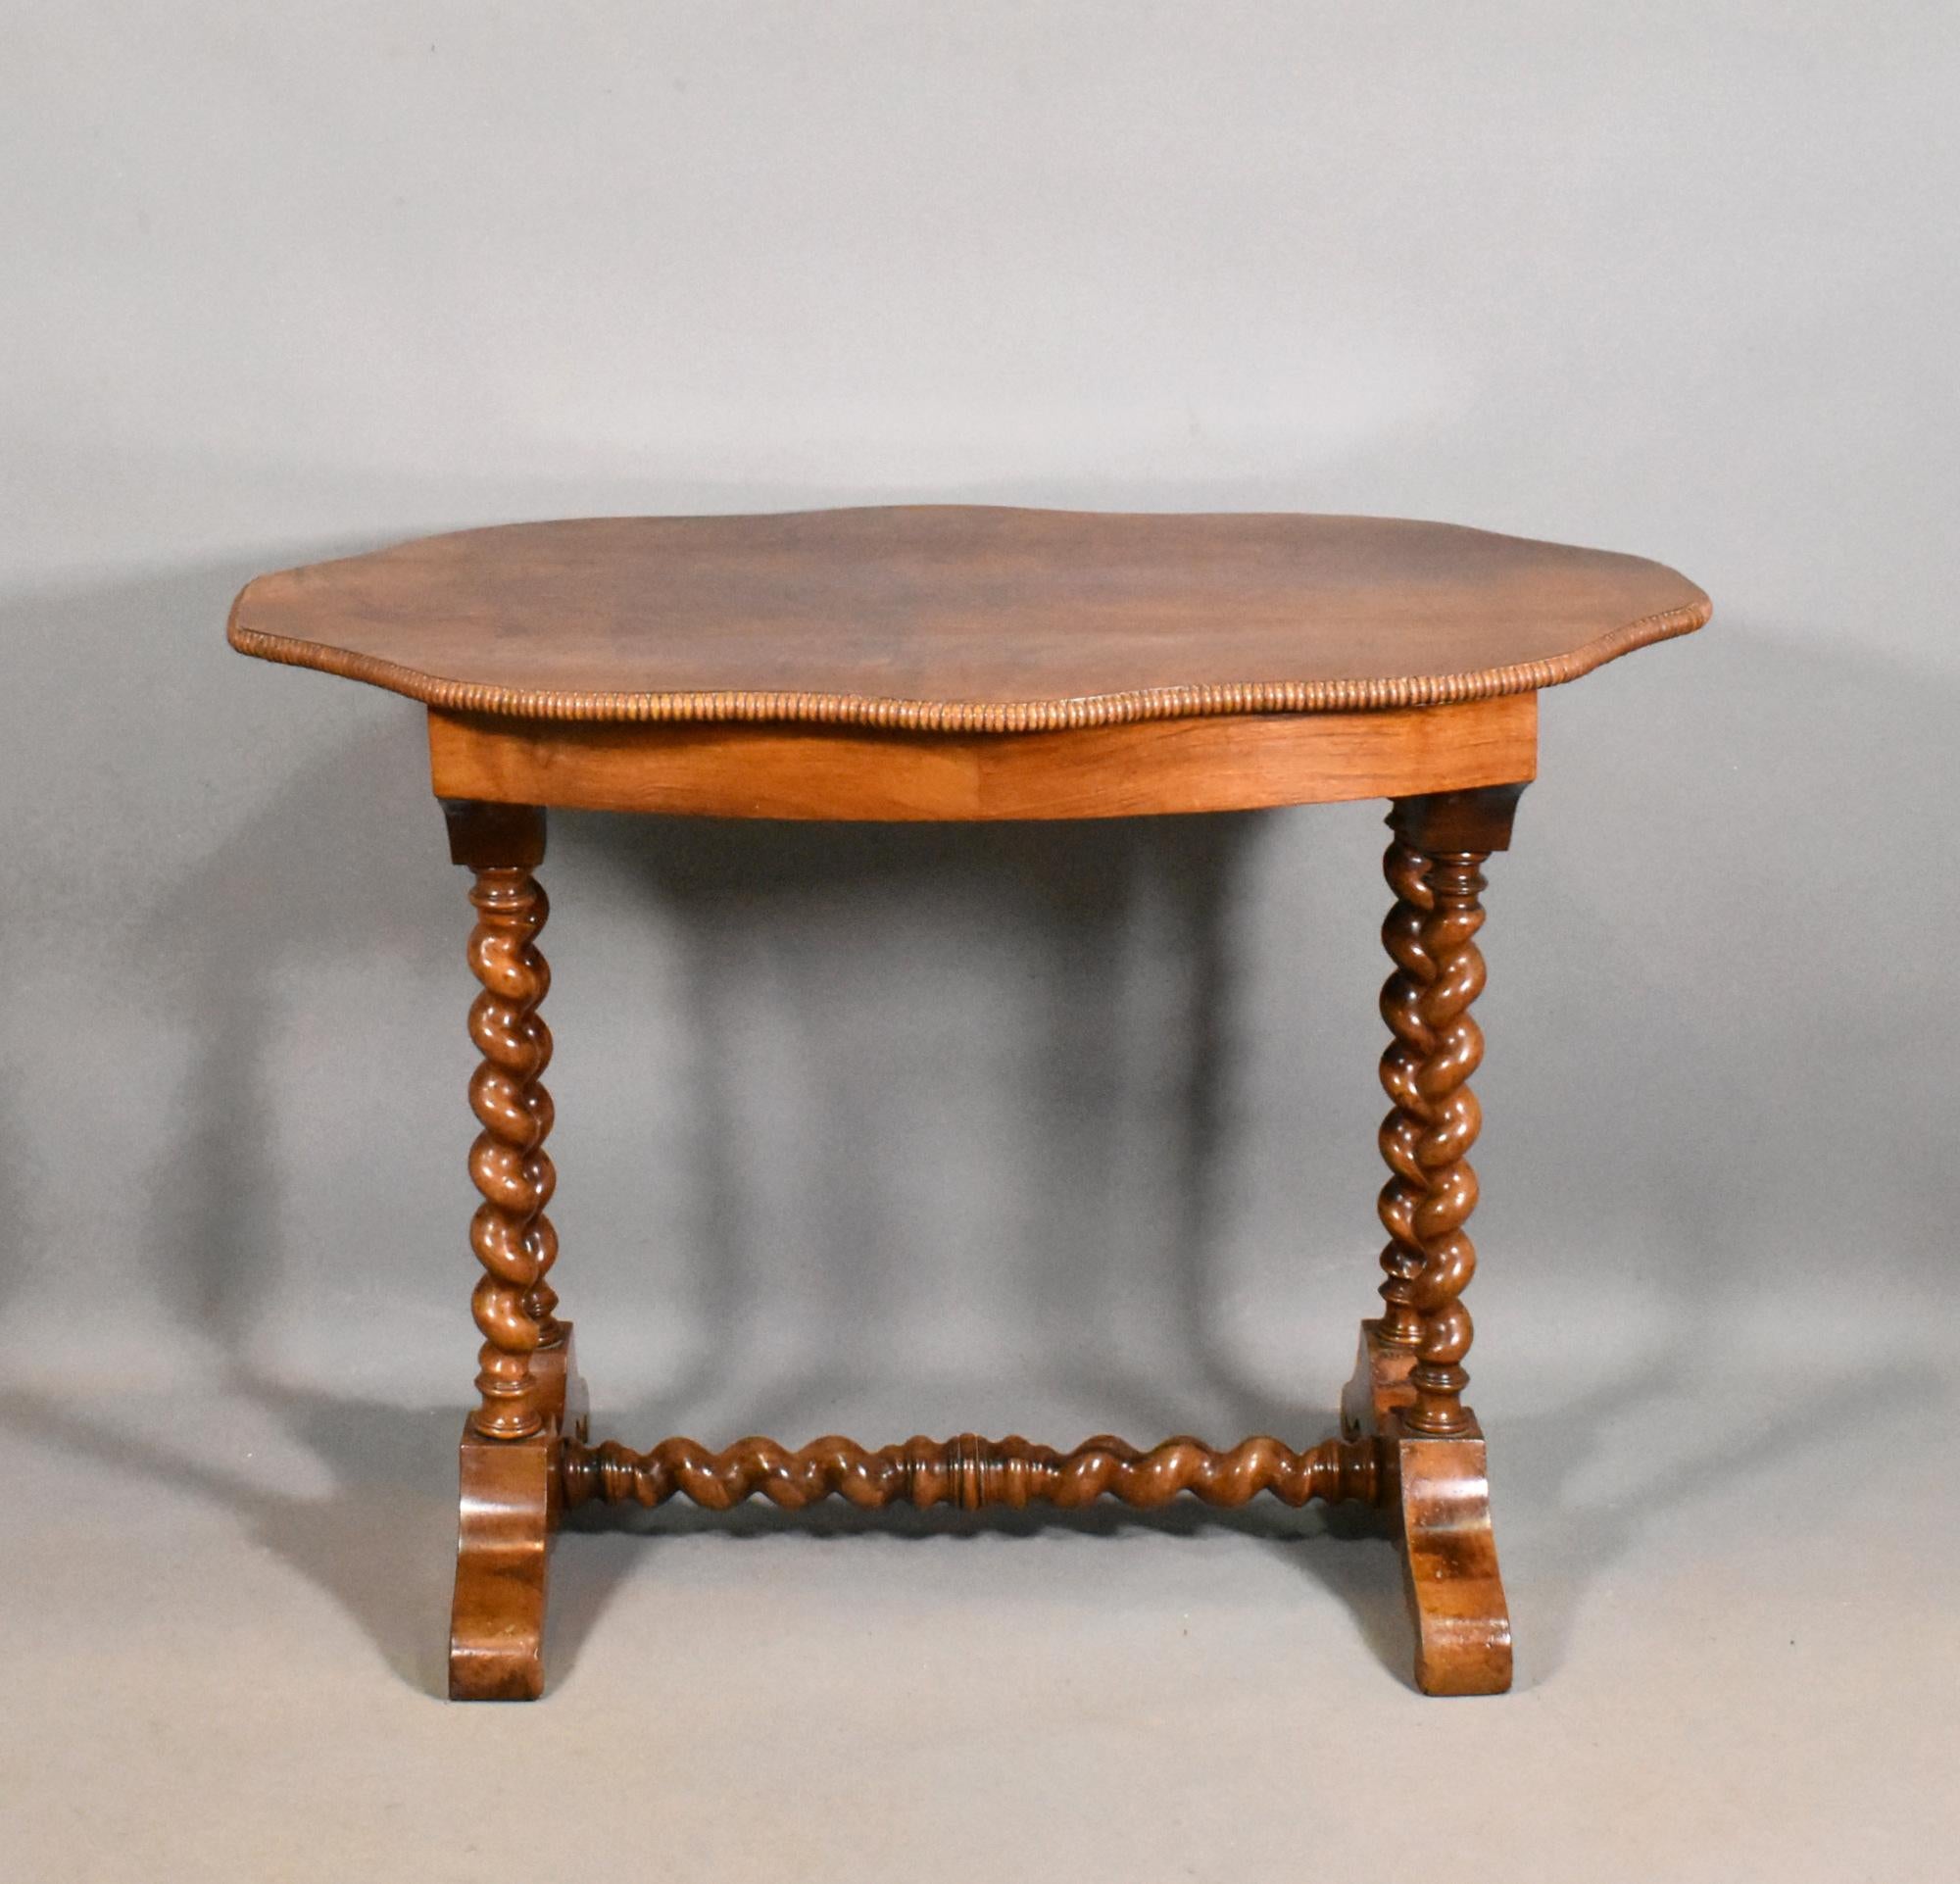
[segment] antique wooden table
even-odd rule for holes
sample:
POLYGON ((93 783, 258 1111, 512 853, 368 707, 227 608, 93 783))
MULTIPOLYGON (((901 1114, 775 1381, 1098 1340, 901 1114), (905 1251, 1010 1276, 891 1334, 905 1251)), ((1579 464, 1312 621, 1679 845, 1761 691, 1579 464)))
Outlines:
POLYGON ((1489 1516, 1484 1438, 1464 1403, 1477 1106, 1482 864, 1508 844, 1515 802, 1535 771, 1538 692, 1638 647, 1699 627, 1711 607, 1693 583, 1654 563, 1427 522, 1287 515, 1108 515, 915 506, 767 516, 572 521, 466 531, 257 578, 237 598, 228 636, 241 652, 372 682, 426 704, 433 778, 456 862, 473 871, 473 1106, 479 1404, 465 1423, 450 1691, 458 1698, 531 1698, 541 1692, 547 1540, 564 1507, 594 1498, 656 1505, 678 1493, 718 1512, 759 1491, 792 1510, 836 1493, 856 1505, 1080 1506, 1103 1494, 1153 1508, 1188 1490, 1212 1505, 1351 1499, 1377 1508, 1400 1539, 1420 1687, 1431 1693, 1488 1693, 1508 1686, 1512 1645, 1489 1516), (681 1437, 641 1452, 588 1442, 583 1396, 553 1285, 545 962, 539 951, 546 807, 805 820, 1089 818, 1368 799, 1391 799, 1386 990, 1382 1314, 1366 1321, 1339 1434, 1303 1450, 1263 1435, 1222 1451, 1183 1436, 1143 1451, 1105 1434, 1063 1454, 1019 1438, 916 1439, 873 1451, 828 1436, 795 1451, 756 1436, 714 1453, 681 1437))

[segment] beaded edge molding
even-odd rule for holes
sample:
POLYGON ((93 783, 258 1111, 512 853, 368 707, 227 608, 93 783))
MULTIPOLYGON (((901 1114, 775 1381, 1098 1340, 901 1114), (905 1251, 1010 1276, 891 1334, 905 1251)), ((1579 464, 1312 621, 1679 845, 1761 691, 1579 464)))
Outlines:
POLYGON ((1446 706, 1527 692, 1568 682, 1632 650, 1698 630, 1711 618, 1712 605, 1705 596, 1697 603, 1639 619, 1558 657, 1455 674, 1348 680, 1220 683, 1006 703, 914 700, 797 691, 585 692, 514 688, 442 679, 374 656, 245 627, 232 615, 226 639, 241 654, 377 685, 443 711, 530 719, 625 722, 797 722, 937 733, 1005 733, 1073 730, 1183 718, 1360 712, 1446 706))

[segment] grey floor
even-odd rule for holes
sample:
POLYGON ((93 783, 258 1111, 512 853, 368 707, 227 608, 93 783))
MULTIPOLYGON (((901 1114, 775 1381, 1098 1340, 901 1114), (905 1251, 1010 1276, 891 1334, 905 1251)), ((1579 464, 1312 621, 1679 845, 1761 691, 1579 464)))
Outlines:
MULTIPOLYGON (((522 1854, 527 1874, 718 1879, 1288 1879, 1323 1875, 1470 1879, 1947 1880, 1960 1835, 1960 1632, 1954 1616, 1953 1377, 1906 1354, 1876 1317, 1811 1357, 1720 1365, 1712 1343, 1632 1340, 1552 1371, 1513 1341, 1479 1375, 1520 1655, 1517 1690, 1502 1700, 1435 1702, 1413 1693, 1393 1552, 1283 1511, 1052 1523, 664 1513, 632 1531, 571 1532, 557 1547, 549 1698, 533 1708, 453 1708, 439 1698, 457 1412, 239 1380, 203 1396, 0 1394, 10 1631, 0 1781, 10 1879, 482 1879, 522 1854)), ((956 1407, 1061 1440, 1098 1424, 1091 1398, 1049 1380, 777 1385, 770 1428, 793 1438, 832 1426, 883 1440, 956 1407)))

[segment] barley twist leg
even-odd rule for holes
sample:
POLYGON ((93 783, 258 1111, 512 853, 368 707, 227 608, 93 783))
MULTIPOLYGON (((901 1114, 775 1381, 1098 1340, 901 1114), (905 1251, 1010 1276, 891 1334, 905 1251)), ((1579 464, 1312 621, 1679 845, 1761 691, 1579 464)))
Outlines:
POLYGON ((532 1361, 539 1349, 564 1339, 554 1312, 558 1299, 545 1279, 557 1256, 557 1239, 545 1212, 555 1188, 555 1168, 543 1146, 553 1124, 552 1101, 541 1081, 552 1055, 552 1037, 538 1010, 550 987, 550 970, 535 942, 550 908, 533 872, 544 857, 544 813, 533 807, 462 801, 445 803, 453 860, 473 872, 470 900, 477 916, 468 940, 466 960, 482 988, 469 1010, 468 1032, 482 1060, 469 1081, 469 1101, 481 1129, 468 1156, 471 1178, 482 1200, 471 1221, 470 1241, 483 1272, 472 1295, 472 1314, 483 1337, 470 1428, 486 1438, 515 1440, 542 1430, 549 1414, 532 1361))
POLYGON ((543 1145, 552 1123, 552 1103, 540 1081, 551 1057, 551 1037, 537 1011, 551 979, 535 940, 546 918, 547 902, 532 873, 544 855, 544 813, 536 807, 446 800, 453 861, 472 870, 475 918, 466 955, 482 989, 470 1010, 469 1030, 482 1061, 469 1082, 470 1103, 481 1129, 469 1156, 470 1175, 482 1199, 471 1224, 471 1244, 483 1270, 471 1303, 483 1340, 476 1382, 480 1402, 466 1419, 460 1450, 459 1536, 449 1656, 449 1691, 456 1700, 530 1699, 542 1692, 549 1538, 560 1512, 558 1459, 566 1420, 575 1427, 582 1397, 572 1359, 569 1323, 555 1322, 553 1294, 543 1280, 557 1251, 546 1212, 555 1174, 543 1145))
POLYGON ((1430 1694, 1490 1694, 1509 1686, 1512 1662, 1510 1628, 1491 1522, 1485 1444, 1473 1414, 1461 1403, 1472 1322, 1460 1299, 1476 1263, 1465 1225, 1478 1198, 1469 1157, 1482 1117, 1468 1083, 1482 1059, 1483 1037, 1469 1010, 1484 986, 1485 967, 1476 940, 1483 921, 1481 867, 1491 853, 1507 847, 1519 786, 1498 786, 1398 800, 1384 872, 1396 896, 1382 935, 1394 965, 1381 1005, 1392 1038, 1380 1070, 1392 1107, 1379 1139, 1391 1174, 1378 1203, 1389 1241, 1382 1257, 1384 1315, 1363 1325, 1360 1357, 1343 1404, 1344 1429, 1352 1442, 1372 1435, 1380 1449, 1382 1504, 1397 1529, 1415 1643, 1415 1680, 1430 1694))
POLYGON ((517 1439, 541 1428, 543 1415, 533 1399, 530 1362, 542 1335, 533 1314, 553 1238, 544 1213, 556 1175, 542 1145, 553 1121, 550 1097, 538 1081, 551 1057, 550 1032, 536 1011, 549 986, 549 969, 533 942, 549 912, 544 892, 525 868, 478 868, 470 897, 479 917, 468 943, 469 966, 484 987, 469 1011, 469 1033, 482 1058, 469 1088, 471 1107, 482 1127, 468 1161, 471 1177, 483 1200, 472 1220, 470 1242, 484 1271, 472 1295, 472 1314, 484 1337, 476 1384, 482 1399, 472 1423, 487 1437, 517 1439))
POLYGON ((1383 1254, 1385 1314, 1375 1327, 1383 1344, 1412 1352, 1403 1423, 1410 1432, 1441 1436, 1468 1430, 1461 1402, 1473 1323, 1460 1298, 1475 1269, 1475 1249, 1465 1228, 1479 1192, 1468 1155, 1481 1127, 1481 1109, 1468 1083, 1483 1056, 1483 1034, 1469 1010, 1485 985, 1485 965, 1475 939, 1484 922, 1482 863, 1509 834, 1460 815, 1451 822, 1433 800, 1402 801, 1390 818, 1395 836, 1385 859, 1385 874, 1397 895, 1383 929, 1384 946, 1396 965, 1384 988, 1381 1007, 1393 1038, 1381 1061, 1381 1081, 1393 1104, 1378 1140, 1391 1173, 1377 1208, 1389 1239, 1383 1254))
POLYGON ((1393 1105, 1378 1133, 1381 1154, 1392 1174, 1378 1197, 1378 1214, 1389 1239, 1381 1257, 1385 1312, 1377 1325, 1382 1340, 1395 1347, 1413 1349, 1420 1343, 1423 1323, 1415 1305, 1418 1281, 1428 1259, 1416 1229, 1416 1213, 1428 1187, 1418 1152, 1426 1120, 1419 1074, 1434 1046, 1423 1013, 1423 998, 1435 972, 1424 943, 1424 925, 1434 903, 1427 882, 1429 859, 1397 835, 1385 854, 1384 872, 1396 899, 1381 930, 1384 948, 1396 965, 1382 991, 1381 1012, 1393 1037, 1380 1062, 1380 1080, 1393 1105))
POLYGON ((1483 852, 1446 853, 1433 860, 1425 880, 1433 902, 1423 923, 1422 942, 1436 974, 1423 991, 1421 1013, 1432 1045, 1416 1073, 1424 1123, 1414 1148, 1425 1185, 1412 1221, 1426 1261, 1416 1280, 1411 1304, 1423 1322, 1409 1380, 1414 1396, 1403 1422, 1413 1432, 1445 1436, 1464 1432, 1469 1423, 1460 1399, 1469 1377, 1462 1363, 1472 1340, 1472 1320, 1460 1298, 1475 1271, 1476 1254, 1464 1227, 1478 1200, 1477 1176, 1466 1156, 1481 1130, 1481 1107, 1467 1083, 1483 1058, 1483 1035, 1469 1009, 1486 982, 1484 960, 1474 939, 1482 924, 1483 852))

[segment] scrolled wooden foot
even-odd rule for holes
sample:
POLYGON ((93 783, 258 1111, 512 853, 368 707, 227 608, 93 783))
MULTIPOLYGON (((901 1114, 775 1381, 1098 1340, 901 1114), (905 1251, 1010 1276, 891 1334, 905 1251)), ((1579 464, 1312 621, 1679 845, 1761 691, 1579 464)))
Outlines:
POLYGON ((1505 1692, 1512 1681, 1512 1643, 1508 1610, 1500 1579, 1490 1512, 1485 1444, 1472 1415, 1468 1432, 1443 1438, 1396 1433, 1386 1441, 1396 1455, 1392 1471, 1399 1504, 1404 1586, 1417 1638, 1414 1670, 1417 1685, 1429 1695, 1474 1695, 1505 1692))
POLYGON ((1380 1506, 1397 1537, 1406 1596, 1415 1634, 1414 1679, 1424 1693, 1437 1696, 1504 1693, 1512 1683, 1512 1639, 1507 1605, 1500 1578, 1490 1510, 1485 1441, 1467 1409, 1467 1431, 1441 1438, 1408 1433, 1402 1414, 1416 1393, 1408 1377, 1417 1356, 1385 1339, 1379 1322, 1364 1322, 1357 1368, 1343 1398, 1343 1432, 1352 1441, 1373 1434, 1380 1453, 1380 1506))
POLYGON ((555 1435, 545 1430, 514 1440, 487 1439, 471 1421, 466 1423, 462 1441, 458 1562, 451 1622, 449 1693, 452 1700, 531 1700, 542 1694, 548 1542, 558 1509, 555 1435))
POLYGON ((577 1371, 569 1323, 561 1323, 564 1339, 536 1355, 532 1368, 546 1421, 541 1431, 517 1440, 488 1439, 466 1420, 460 1449, 459 1539, 449 1656, 449 1697, 454 1700, 532 1700, 542 1693, 550 1534, 559 1524, 563 1510, 560 1457, 566 1433, 582 1440, 586 1428, 585 1388, 577 1371))

